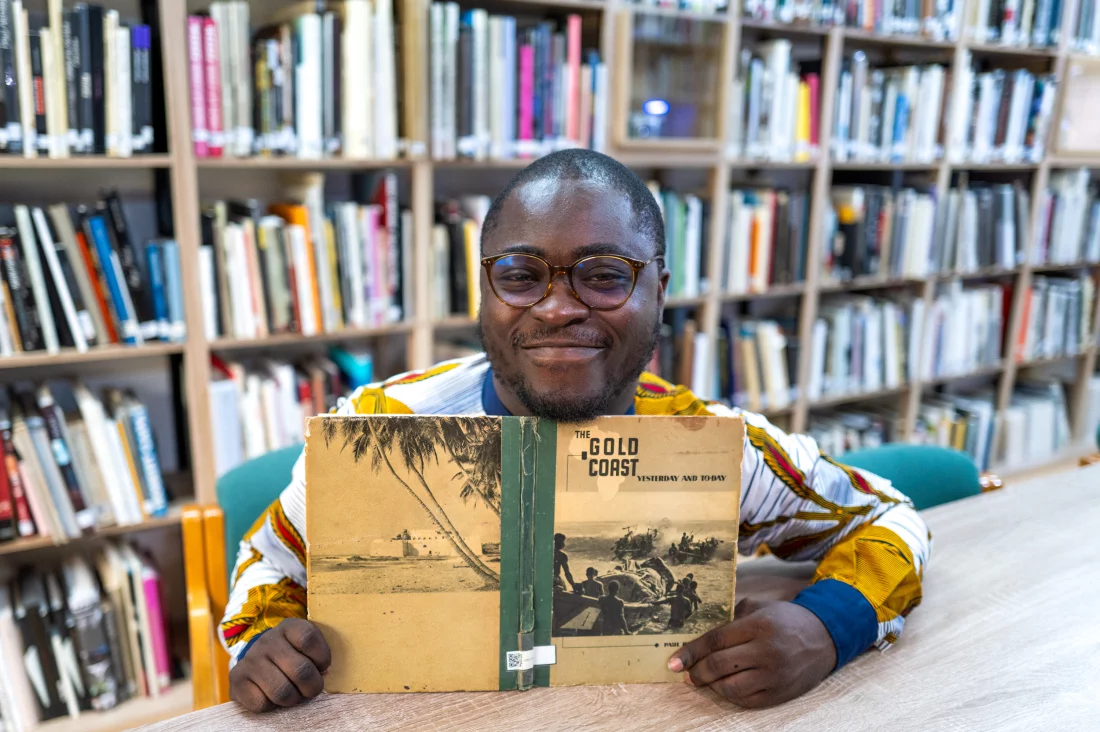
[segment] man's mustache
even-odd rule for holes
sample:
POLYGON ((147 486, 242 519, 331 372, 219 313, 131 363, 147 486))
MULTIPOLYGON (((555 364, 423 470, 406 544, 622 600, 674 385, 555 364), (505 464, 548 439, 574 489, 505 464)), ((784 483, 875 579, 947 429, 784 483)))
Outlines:
POLYGON ((589 329, 552 329, 543 328, 517 333, 511 338, 511 345, 515 348, 522 348, 531 344, 549 340, 567 340, 583 346, 598 347, 611 347, 613 343, 612 339, 605 334, 589 329))

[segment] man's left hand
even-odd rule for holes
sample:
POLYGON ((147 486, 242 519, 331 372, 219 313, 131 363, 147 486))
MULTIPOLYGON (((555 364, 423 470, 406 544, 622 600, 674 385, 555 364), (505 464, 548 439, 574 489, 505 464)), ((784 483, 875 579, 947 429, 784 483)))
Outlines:
POLYGON ((809 610, 789 602, 758 603, 743 599, 735 608, 735 621, 710 631, 686 644, 669 659, 670 671, 687 671, 690 683, 696 686, 708 686, 739 706, 753 708, 772 706, 799 696, 814 687, 832 671, 837 663, 835 646, 824 624, 809 610))

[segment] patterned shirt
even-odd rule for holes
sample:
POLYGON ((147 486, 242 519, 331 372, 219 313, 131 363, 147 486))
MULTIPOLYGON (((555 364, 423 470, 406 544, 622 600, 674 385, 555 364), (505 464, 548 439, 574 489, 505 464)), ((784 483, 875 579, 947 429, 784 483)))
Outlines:
MULTIPOLYGON (((784 433, 762 416, 698 399, 691 391, 646 373, 640 377, 631 412, 640 415, 742 415, 745 425, 738 550, 747 556, 763 545, 781 559, 819 561, 812 583, 793 600, 813 612, 826 626, 837 648, 837 668, 874 645, 885 651, 900 635, 906 615, 921 601, 921 577, 931 549, 931 535, 910 501, 881 477, 839 464, 821 452, 812 438, 784 433)), ((235 664, 258 636, 288 617, 306 618, 305 519, 304 456, 294 466, 291 482, 241 540, 227 611, 220 625, 220 637, 235 664)), ((492 385, 490 364, 483 353, 357 388, 339 409, 338 414, 507 415, 492 385)))

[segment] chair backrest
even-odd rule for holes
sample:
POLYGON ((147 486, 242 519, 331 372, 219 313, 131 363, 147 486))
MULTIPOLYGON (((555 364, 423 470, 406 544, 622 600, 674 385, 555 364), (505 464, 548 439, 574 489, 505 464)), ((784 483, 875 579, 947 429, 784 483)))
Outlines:
POLYGON ((938 446, 894 443, 875 448, 854 451, 837 457, 838 462, 874 473, 890 480, 896 489, 908 496, 919 510, 979 494, 982 490, 979 471, 966 453, 938 446))
POLYGON ((256 520, 280 494, 290 481, 293 467, 303 448, 300 444, 271 452, 251 460, 227 472, 217 481, 216 490, 218 502, 224 514, 225 532, 225 551, 227 567, 227 577, 231 576, 233 566, 236 560, 239 542, 256 520))

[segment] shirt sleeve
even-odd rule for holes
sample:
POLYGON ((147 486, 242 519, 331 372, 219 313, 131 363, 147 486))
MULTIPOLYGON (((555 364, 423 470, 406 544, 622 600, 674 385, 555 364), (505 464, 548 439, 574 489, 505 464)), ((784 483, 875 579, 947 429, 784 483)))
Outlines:
POLYGON ((794 600, 821 618, 837 646, 838 668, 873 645, 885 651, 899 636, 906 616, 922 599, 922 574, 931 552, 932 536, 910 500, 894 488, 888 480, 868 472, 842 465, 821 453, 812 437, 784 433, 762 416, 714 405, 707 407, 713 414, 742 414, 746 428, 742 474, 741 521, 739 531, 739 552, 750 555, 763 545, 781 559, 819 561, 812 584, 794 600))

